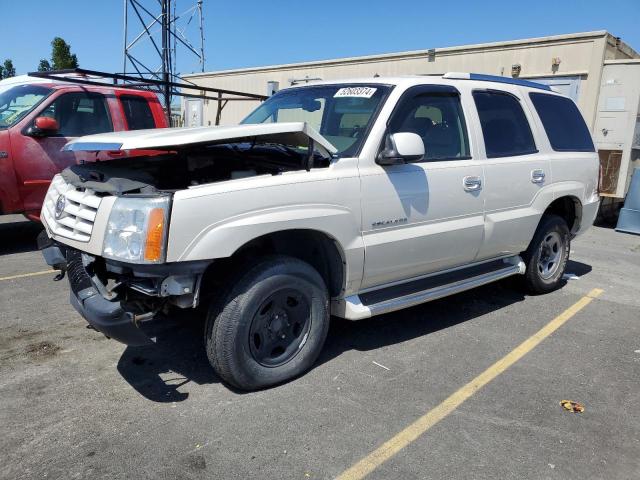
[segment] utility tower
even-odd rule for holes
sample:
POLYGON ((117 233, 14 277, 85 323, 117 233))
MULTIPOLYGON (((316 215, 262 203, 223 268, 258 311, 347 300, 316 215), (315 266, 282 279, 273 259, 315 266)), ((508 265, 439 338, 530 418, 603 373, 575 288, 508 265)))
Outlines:
MULTIPOLYGON (((177 70, 178 54, 193 58, 193 66, 198 65, 197 70, 204 72, 205 64, 202 0, 149 0, 124 0, 123 75, 140 77, 141 82, 149 79, 162 81, 162 94, 167 115, 171 117, 171 99, 177 92, 171 83, 184 81, 177 70), (196 38, 195 42, 189 39, 189 35, 196 38)), ((186 63, 181 58, 181 66, 186 63)))
POLYGON ((128 88, 153 91, 162 98, 168 119, 172 126, 176 126, 171 114, 171 102, 173 95, 216 102, 215 125, 220 125, 222 111, 229 101, 262 101, 266 99, 266 95, 211 87, 197 84, 192 81, 180 77, 177 60, 179 54, 186 53, 187 61, 180 60, 181 69, 186 65, 198 65, 198 68, 187 68, 204 72, 205 66, 202 0, 124 0, 124 28, 123 71, 119 73, 106 72, 76 68, 41 72, 29 72, 29 76, 84 85, 111 86, 117 84, 128 88), (188 33, 197 38, 195 43, 189 40, 188 33))

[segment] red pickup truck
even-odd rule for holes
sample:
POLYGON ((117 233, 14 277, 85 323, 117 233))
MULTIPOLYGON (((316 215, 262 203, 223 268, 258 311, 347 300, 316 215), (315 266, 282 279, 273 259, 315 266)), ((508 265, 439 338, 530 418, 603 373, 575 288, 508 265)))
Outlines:
POLYGON ((106 160, 122 157, 125 152, 64 152, 60 149, 74 137, 105 132, 167 127, 167 121, 162 107, 156 95, 151 92, 115 87, 102 87, 64 83, 39 83, 19 84, 0 90, 0 214, 21 213, 33 220, 38 220, 42 203, 52 177, 68 166, 86 161, 106 160))

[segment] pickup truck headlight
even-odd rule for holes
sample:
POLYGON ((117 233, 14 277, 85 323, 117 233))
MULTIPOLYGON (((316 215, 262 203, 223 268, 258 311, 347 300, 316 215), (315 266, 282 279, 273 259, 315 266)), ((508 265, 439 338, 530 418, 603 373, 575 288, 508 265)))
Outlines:
POLYGON ((133 263, 161 263, 165 257, 165 247, 168 225, 169 197, 147 198, 127 198, 121 197, 116 200, 111 210, 106 230, 103 247, 103 257, 133 263))

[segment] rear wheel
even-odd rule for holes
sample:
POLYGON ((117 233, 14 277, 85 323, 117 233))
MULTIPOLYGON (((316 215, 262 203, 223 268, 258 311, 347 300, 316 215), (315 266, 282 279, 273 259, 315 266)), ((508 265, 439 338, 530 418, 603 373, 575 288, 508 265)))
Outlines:
POLYGON ((561 284, 570 252, 570 233, 566 221, 557 215, 544 215, 530 244, 523 256, 526 266, 526 272, 524 276, 525 287, 530 293, 540 294, 550 292, 558 288, 561 284))
POLYGON ((303 373, 311 367, 319 355, 327 335, 329 324, 329 302, 327 288, 317 271, 308 264, 294 258, 280 255, 265 258, 238 278, 219 302, 210 309, 206 325, 206 349, 209 360, 218 375, 226 382, 242 390, 255 390, 287 381, 303 373))

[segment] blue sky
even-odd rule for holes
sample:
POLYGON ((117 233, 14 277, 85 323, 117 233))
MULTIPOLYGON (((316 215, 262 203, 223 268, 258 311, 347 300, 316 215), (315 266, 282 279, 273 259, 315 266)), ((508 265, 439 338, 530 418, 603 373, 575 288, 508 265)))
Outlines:
MULTIPOLYGON (((206 70, 212 70, 451 46, 604 29, 621 38, 640 52, 640 0, 538 0, 534 2, 520 2, 516 0, 453 1, 407 0, 370 0, 365 2, 328 0, 303 1, 204 0, 206 70)), ((61 36, 70 43, 82 67, 107 71, 122 71, 123 0, 0 0, 0 16, 1 22, 0 61, 11 57, 19 74, 35 70, 40 58, 50 57, 50 42, 54 36, 61 36)), ((177 66, 185 74, 198 68, 194 58, 182 53, 177 66)), ((195 3, 195 0, 177 0, 178 12, 195 3)), ((148 44, 137 53, 144 58, 143 50, 152 48, 148 44)), ((196 31, 190 28, 190 37, 195 39, 196 31)), ((141 0, 152 5, 156 0, 141 0)))

